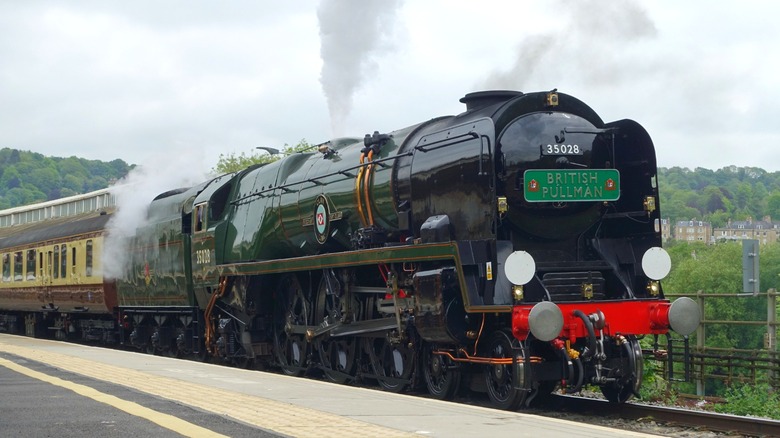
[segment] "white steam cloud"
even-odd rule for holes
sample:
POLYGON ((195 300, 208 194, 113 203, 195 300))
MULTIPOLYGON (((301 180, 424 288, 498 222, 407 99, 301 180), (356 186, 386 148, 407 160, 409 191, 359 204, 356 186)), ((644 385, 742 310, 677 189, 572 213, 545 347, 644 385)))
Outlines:
POLYGON ((323 0, 318 9, 318 14, 321 42, 321 56, 323 63, 320 80, 327 100, 331 119, 332 134, 336 137, 343 136, 347 117, 351 111, 354 93, 371 74, 370 70, 377 69, 370 56, 378 51, 390 49, 385 38, 391 33, 396 14, 402 3, 400 0, 323 0))
MULTIPOLYGON (((761 137, 763 133, 739 131, 738 124, 754 108, 760 107, 754 96, 762 93, 746 93, 743 79, 752 64, 738 62, 753 56, 742 47, 724 46, 721 53, 690 45, 682 39, 677 46, 663 43, 669 28, 658 28, 643 4, 636 0, 615 1, 607 0, 558 0, 554 5, 558 13, 554 22, 547 26, 548 30, 525 38, 518 46, 513 61, 502 70, 496 69, 477 85, 485 89, 539 90, 557 88, 562 92, 574 94, 587 102, 599 103, 598 110, 607 121, 615 116, 633 118, 638 106, 642 106, 640 122, 653 133, 660 132, 656 127, 663 127, 663 146, 659 148, 659 162, 663 162, 662 154, 666 153, 673 161, 680 161, 680 156, 689 155, 691 162, 702 162, 702 156, 692 156, 684 142, 695 131, 700 144, 722 144, 730 139, 737 144, 745 143, 750 136, 761 137)), ((752 144, 766 144, 759 139, 752 144)))
POLYGON ((657 34, 656 26, 636 0, 615 2, 600 0, 561 0, 558 7, 560 19, 548 26, 554 31, 528 37, 519 44, 516 58, 508 70, 489 74, 483 85, 488 89, 510 89, 523 90, 534 79, 545 82, 542 86, 553 84, 550 88, 566 85, 561 83, 572 77, 576 77, 585 85, 595 85, 614 86, 616 82, 628 81, 636 78, 637 69, 645 69, 654 54, 642 52, 641 41, 653 39, 657 34))
MULTIPOLYGON (((204 181, 208 178, 201 161, 201 154, 191 149, 187 150, 169 151, 154 156, 145 163, 136 167, 124 178, 108 189, 115 196, 117 209, 107 225, 107 234, 103 251, 103 274, 105 278, 120 279, 126 275, 126 265, 129 260, 129 251, 127 247, 127 238, 136 234, 136 229, 146 224, 148 207, 152 200, 161 193, 175 189, 192 186, 204 181)), ((155 236, 145 236, 151 239, 155 236)))

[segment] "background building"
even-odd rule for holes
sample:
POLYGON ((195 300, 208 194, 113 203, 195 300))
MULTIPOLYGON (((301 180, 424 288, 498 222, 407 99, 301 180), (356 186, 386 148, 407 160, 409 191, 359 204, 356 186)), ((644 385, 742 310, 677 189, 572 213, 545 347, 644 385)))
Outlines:
POLYGON ((671 223, 672 223, 671 219, 667 218, 661 218, 661 226, 662 242, 665 243, 670 240, 673 239, 672 234, 672 228, 671 223))
POLYGON ((780 223, 773 222, 769 216, 765 216, 763 220, 759 221, 755 221, 749 216, 746 221, 729 221, 725 227, 713 229, 714 240, 721 241, 752 239, 758 240, 762 244, 778 242, 778 234, 780 234, 780 223))
POLYGON ((694 219, 687 221, 677 221, 674 232, 674 237, 678 240, 691 242, 698 241, 706 243, 712 243, 713 229, 710 222, 700 221, 694 219))

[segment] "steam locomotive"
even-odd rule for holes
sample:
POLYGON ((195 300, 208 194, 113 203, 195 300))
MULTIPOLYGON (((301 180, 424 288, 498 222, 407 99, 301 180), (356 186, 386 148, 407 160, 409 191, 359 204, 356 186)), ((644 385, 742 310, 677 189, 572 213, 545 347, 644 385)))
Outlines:
POLYGON ((122 238, 106 234, 112 211, 0 230, 0 330, 130 344, 152 353, 213 358, 236 364, 275 367, 292 376, 316 371, 331 381, 375 380, 385 390, 401 391, 420 384, 435 398, 451 399, 462 384, 486 393, 497 408, 516 409, 555 391, 578 392, 585 384, 598 386, 609 401, 624 402, 636 394, 641 384, 643 361, 639 339, 646 334, 692 333, 701 321, 697 306, 691 299, 665 300, 660 281, 670 270, 670 257, 661 247, 656 161, 652 140, 641 126, 630 119, 606 123, 584 102, 555 90, 547 92, 486 91, 466 94, 464 113, 435 119, 392 132, 332 140, 312 150, 211 179, 196 186, 163 192, 149 203, 146 222, 122 238), (120 263, 122 272, 116 279, 102 278, 102 263, 120 263), (108 248, 125 256, 107 259, 108 248))

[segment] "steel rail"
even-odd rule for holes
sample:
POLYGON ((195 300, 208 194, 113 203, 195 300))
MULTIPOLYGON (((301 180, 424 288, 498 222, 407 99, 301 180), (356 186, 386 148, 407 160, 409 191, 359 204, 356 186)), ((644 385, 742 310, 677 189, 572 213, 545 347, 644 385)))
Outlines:
POLYGON ((544 408, 559 411, 563 410, 602 417, 612 415, 627 420, 650 419, 670 425, 696 428, 719 432, 734 433, 745 436, 780 436, 780 421, 771 419, 724 414, 707 411, 652 405, 636 402, 632 402, 621 404, 610 403, 605 400, 573 396, 555 395, 544 408))

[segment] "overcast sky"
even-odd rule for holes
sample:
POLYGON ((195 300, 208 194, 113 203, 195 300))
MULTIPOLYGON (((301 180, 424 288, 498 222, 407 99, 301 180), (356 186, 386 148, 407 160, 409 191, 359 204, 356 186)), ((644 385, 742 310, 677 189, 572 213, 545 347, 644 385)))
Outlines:
POLYGON ((772 171, 780 171, 780 3, 773 1, 576 0, 566 1, 502 1, 456 2, 443 0, 371 1, 144 1, 73 0, 69 1, 0 0, 0 146, 64 157, 75 156, 109 161, 118 158, 134 164, 193 156, 188 165, 211 169, 221 154, 254 153, 254 147, 293 145, 302 139, 317 144, 335 136, 361 136, 374 130, 388 132, 442 115, 457 114, 465 108, 457 99, 469 92, 491 88, 537 91, 555 88, 584 100, 607 121, 630 118, 644 125, 655 141, 660 166, 716 169, 729 165, 760 167, 772 171))

